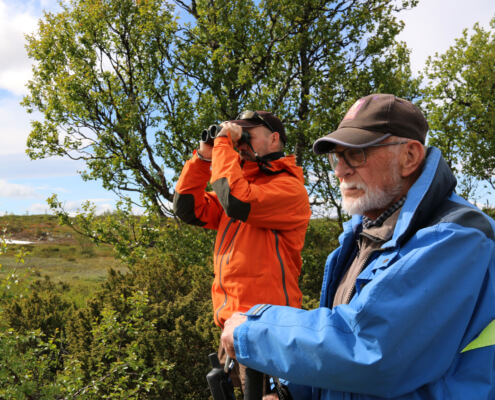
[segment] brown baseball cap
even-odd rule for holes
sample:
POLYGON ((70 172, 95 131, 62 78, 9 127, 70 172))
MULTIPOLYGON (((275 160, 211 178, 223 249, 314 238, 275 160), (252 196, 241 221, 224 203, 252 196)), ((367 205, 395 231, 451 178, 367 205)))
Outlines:
POLYGON ((364 148, 380 142, 392 135, 416 140, 424 144, 428 128, 428 124, 422 112, 414 105, 408 101, 390 94, 372 94, 358 100, 347 112, 336 131, 316 140, 313 145, 313 151, 317 154, 324 154, 329 152, 337 145, 355 148, 364 148))
POLYGON ((238 115, 236 120, 228 121, 238 125, 247 128, 251 128, 259 126, 265 126, 273 132, 278 132, 285 146, 287 138, 284 126, 281 120, 277 117, 271 113, 266 111, 244 111, 238 115))

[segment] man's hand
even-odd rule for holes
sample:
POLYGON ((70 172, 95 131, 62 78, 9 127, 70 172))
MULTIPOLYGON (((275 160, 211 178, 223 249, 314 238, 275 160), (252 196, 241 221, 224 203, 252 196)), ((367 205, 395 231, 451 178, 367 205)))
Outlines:
POLYGON ((224 328, 223 332, 221 336, 221 341, 222 345, 226 352, 231 358, 235 359, 234 340, 233 335, 235 328, 247 320, 247 317, 238 312, 232 315, 229 319, 225 321, 224 328))
POLYGON ((277 394, 271 393, 273 394, 270 394, 263 396, 262 400, 279 400, 279 398, 277 394))
POLYGON ((224 135, 227 136, 227 132, 230 132, 230 135, 233 143, 233 147, 237 147, 239 141, 242 135, 242 127, 234 123, 228 122, 223 122, 221 123, 222 129, 220 132, 220 136, 224 135))
POLYGON ((204 159, 211 160, 212 158, 212 153, 213 147, 205 142, 201 141, 200 140, 200 145, 198 151, 202 158, 203 157, 204 159))

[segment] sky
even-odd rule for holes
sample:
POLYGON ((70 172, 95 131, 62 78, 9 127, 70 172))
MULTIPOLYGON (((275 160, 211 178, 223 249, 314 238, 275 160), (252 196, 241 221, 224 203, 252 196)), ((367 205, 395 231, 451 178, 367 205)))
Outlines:
MULTIPOLYGON (((25 84, 31 77, 31 60, 26 56, 24 35, 35 31, 44 10, 55 12, 59 9, 58 0, 0 0, 0 215, 9 214, 21 215, 44 214, 51 213, 45 199, 56 193, 67 212, 76 212, 84 201, 89 200, 97 206, 98 212, 110 211, 114 209, 117 198, 112 192, 104 190, 99 182, 84 182, 76 171, 84 169, 84 164, 75 161, 57 157, 48 159, 31 161, 25 153, 26 141, 30 131, 30 121, 34 118, 19 104, 27 93, 25 84)), ((464 29, 472 30, 473 25, 478 22, 483 28, 488 29, 490 19, 495 16, 495 0, 420 0, 417 8, 399 13, 399 18, 405 22, 405 29, 397 38, 406 42, 411 51, 411 65, 414 75, 423 70, 427 57, 444 53, 461 36, 464 29)))

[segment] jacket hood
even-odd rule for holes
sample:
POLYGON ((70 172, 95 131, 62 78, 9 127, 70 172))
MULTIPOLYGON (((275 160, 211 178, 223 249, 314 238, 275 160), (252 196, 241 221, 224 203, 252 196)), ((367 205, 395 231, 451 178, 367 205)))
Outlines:
POLYGON ((401 213, 408 218, 399 218, 394 236, 397 241, 402 242, 408 239, 411 233, 426 225, 430 218, 433 211, 437 210, 440 206, 453 192, 457 184, 457 180, 446 163, 441 154, 440 150, 434 147, 428 147, 426 162, 422 173, 418 179, 408 192, 406 200, 401 213))

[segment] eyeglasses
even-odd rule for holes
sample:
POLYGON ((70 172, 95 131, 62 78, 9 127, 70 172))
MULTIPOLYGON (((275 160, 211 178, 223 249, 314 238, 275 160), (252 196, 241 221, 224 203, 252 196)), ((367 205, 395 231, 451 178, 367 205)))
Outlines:
POLYGON ((256 119, 260 120, 262 124, 266 126, 271 132, 276 132, 268 122, 267 120, 266 120, 259 114, 255 111, 251 111, 247 110, 242 112, 238 115, 236 119, 239 120, 249 120, 256 119))
POLYGON ((366 147, 367 148, 347 148, 341 152, 333 151, 329 152, 329 160, 332 167, 335 170, 341 158, 343 158, 350 168, 354 168, 362 166, 366 164, 367 158, 367 154, 366 150, 373 147, 377 147, 397 145, 405 144, 408 142, 394 142, 392 143, 378 144, 366 147))

